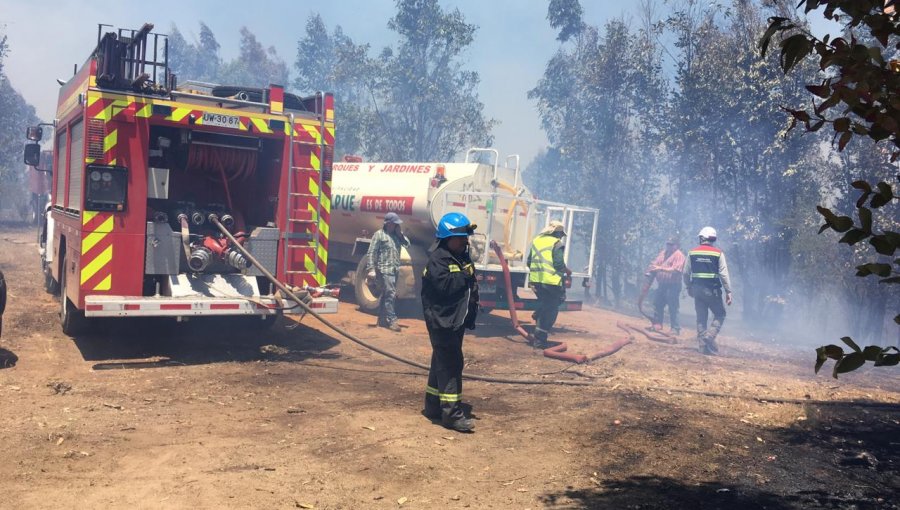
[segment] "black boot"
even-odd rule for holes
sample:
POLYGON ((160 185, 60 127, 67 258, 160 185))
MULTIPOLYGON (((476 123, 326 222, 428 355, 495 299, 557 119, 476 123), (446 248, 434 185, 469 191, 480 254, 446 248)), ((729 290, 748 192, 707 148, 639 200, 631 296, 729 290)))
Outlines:
POLYGON ((465 417, 461 417, 456 419, 450 420, 446 420, 442 421, 442 425, 446 428, 459 432, 468 433, 474 432, 474 422, 470 419, 465 417))
POLYGON ((548 341, 547 343, 548 334, 544 329, 536 328, 533 335, 534 339, 533 347, 540 349, 547 349, 549 346, 548 341))

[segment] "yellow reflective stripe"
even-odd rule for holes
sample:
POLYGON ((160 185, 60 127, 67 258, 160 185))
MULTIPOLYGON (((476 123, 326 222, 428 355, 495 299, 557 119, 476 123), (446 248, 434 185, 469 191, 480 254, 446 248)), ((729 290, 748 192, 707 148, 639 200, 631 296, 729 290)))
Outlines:
POLYGON ((460 272, 461 270, 459 266, 455 264, 449 264, 448 266, 449 272, 453 273, 454 272, 460 272))
POLYGON ((177 122, 181 121, 188 115, 192 112, 192 108, 175 108, 170 115, 166 120, 177 122))
POLYGON ((141 109, 136 112, 135 116, 138 118, 148 118, 152 116, 152 103, 146 103, 141 109))
POLYGON ((260 119, 251 117, 250 120, 251 122, 257 130, 263 133, 270 133, 274 132, 269 128, 267 121, 264 119, 260 119))
POLYGON ((426 267, 423 271, 423 276, 427 276, 428 272, 426 267))
POLYGON ((303 124, 302 126, 307 132, 314 140, 316 144, 321 144, 321 134, 317 126, 313 125, 309 125, 303 124))
POLYGON ((99 212, 91 211, 84 211, 83 214, 82 221, 82 225, 85 225, 93 219, 98 213, 99 212))
POLYGON ((716 273, 691 273, 691 277, 694 278, 715 278, 719 275, 716 273))
POLYGON ((104 153, 112 149, 117 143, 117 129, 114 130, 104 137, 104 153))
POLYGON ((93 290, 98 291, 107 291, 111 289, 111 274, 106 276, 103 280, 94 287, 93 290))
POLYGON ((705 250, 697 250, 693 251, 690 251, 688 256, 693 255, 702 255, 719 256, 722 254, 721 253, 717 251, 705 250))
POLYGON ((426 393, 430 395, 439 396, 440 394, 439 390, 436 388, 430 386, 426 386, 426 393))
POLYGON ((110 216, 94 231, 85 236, 82 240, 82 246, 81 253, 85 254, 100 241, 108 235, 113 229, 114 218, 110 216))
POLYGON ((101 269, 112 260, 113 245, 110 245, 94 259, 81 270, 81 283, 82 285, 93 276, 101 269))
POLYGON ((441 393, 439 396, 441 402, 459 402, 460 400, 460 396, 459 394, 455 394, 441 393))

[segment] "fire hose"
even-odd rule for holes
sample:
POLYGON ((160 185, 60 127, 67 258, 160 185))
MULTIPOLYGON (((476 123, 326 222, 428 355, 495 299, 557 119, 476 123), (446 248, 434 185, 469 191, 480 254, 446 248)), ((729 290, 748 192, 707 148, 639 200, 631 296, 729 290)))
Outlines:
MULTIPOLYGON (((390 352, 368 343, 329 321, 316 312, 290 289, 276 278, 248 251, 241 245, 237 241, 215 214, 210 214, 209 221, 218 228, 231 242, 234 248, 241 252, 250 263, 262 272, 264 276, 284 294, 295 302, 307 313, 332 330, 351 341, 363 347, 394 360, 426 371, 430 370, 429 366, 425 365, 390 352)), ((487 382, 511 384, 542 385, 587 386, 594 384, 589 382, 580 381, 526 379, 500 378, 496 377, 468 374, 462 374, 466 379, 487 382)))
MULTIPOLYGON (((591 355, 566 353, 568 346, 564 343, 543 350, 543 356, 551 358, 581 364, 614 354, 616 352, 633 341, 630 337, 616 342, 606 348, 591 355)), ((511 278, 507 262, 498 243, 492 240, 490 246, 498 257, 503 271, 507 302, 510 310, 510 318, 514 329, 528 341, 533 344, 535 339, 525 331, 518 321, 512 291, 511 278)))
POLYGON ((677 344, 677 338, 662 332, 653 332, 647 331, 633 325, 617 322, 617 327, 627 332, 637 332, 642 334, 650 340, 671 345, 677 344))
POLYGON ((643 308, 643 303, 645 299, 648 294, 653 282, 655 278, 655 273, 647 273, 645 276, 645 282, 642 288, 638 299, 637 304, 638 309, 641 314, 653 323, 654 317, 646 313, 643 308))
MULTIPOLYGON (((645 275, 645 282, 641 290, 637 303, 638 310, 644 317, 651 321, 651 325, 655 324, 654 317, 646 313, 643 308, 643 303, 650 289, 655 278, 655 273, 650 272, 645 275)), ((662 343, 673 344, 677 343, 676 337, 670 334, 655 329, 653 332, 645 331, 630 325, 625 326, 645 335, 648 339, 662 343)), ((625 330, 625 327, 619 327, 625 330)))

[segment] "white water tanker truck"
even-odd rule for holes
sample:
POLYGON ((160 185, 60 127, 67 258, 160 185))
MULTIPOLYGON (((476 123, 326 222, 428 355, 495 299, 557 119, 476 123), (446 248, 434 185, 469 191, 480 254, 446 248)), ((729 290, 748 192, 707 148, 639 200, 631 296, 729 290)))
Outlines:
MULTIPOLYGON (((478 228, 470 243, 471 254, 480 280, 481 306, 487 309, 509 309, 503 269, 497 256, 489 247, 491 240, 499 244, 509 267, 512 294, 516 309, 534 309, 535 300, 518 297, 517 289, 527 285, 527 258, 533 237, 552 220, 562 220, 569 235, 565 239, 567 264, 584 285, 591 279, 598 214, 596 209, 539 200, 522 184, 518 156, 511 156, 500 166, 497 150, 474 148, 468 151, 464 163, 390 163, 344 162, 333 165, 331 228, 328 252, 329 260, 353 284, 357 302, 363 310, 375 312, 379 305, 379 290, 366 282, 366 255, 372 235, 382 227, 385 213, 396 212, 403 220, 403 231, 410 241, 410 247, 403 250, 397 288, 397 299, 419 299, 422 272, 427 260, 427 251, 434 241, 437 221, 448 212, 464 213, 478 228), (479 155, 489 163, 475 162, 479 155)), ((572 299, 561 304, 561 310, 581 310, 581 301, 572 299)))

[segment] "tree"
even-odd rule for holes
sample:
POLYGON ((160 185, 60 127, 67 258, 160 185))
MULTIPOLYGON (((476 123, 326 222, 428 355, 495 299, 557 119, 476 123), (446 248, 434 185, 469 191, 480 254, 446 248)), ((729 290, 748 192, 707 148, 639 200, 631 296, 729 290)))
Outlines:
POLYGON ((464 68, 461 55, 472 43, 477 27, 466 22, 459 10, 444 12, 436 0, 397 0, 397 12, 387 25, 400 37, 396 50, 387 48, 380 54, 373 70, 377 78, 372 91, 376 123, 371 132, 374 136, 366 143, 366 154, 377 159, 392 161, 448 161, 471 146, 491 146, 493 138, 490 132, 496 121, 485 118, 482 104, 478 97, 479 74, 464 68))
POLYGON ((296 78, 293 85, 302 93, 311 93, 315 91, 329 91, 335 93, 335 117, 338 121, 340 134, 336 139, 336 156, 365 152, 366 138, 379 133, 367 129, 374 124, 374 112, 369 102, 375 81, 374 65, 368 55, 369 45, 356 45, 338 25, 330 35, 320 15, 312 14, 307 20, 305 37, 298 42, 295 64, 296 78))
MULTIPOLYGON (((238 56, 233 60, 222 65, 219 71, 218 78, 221 83, 251 87, 266 87, 270 84, 288 85, 288 68, 284 61, 280 59, 274 47, 265 48, 246 27, 242 27, 240 31, 241 39, 238 56)), ((207 47, 209 51, 213 47, 207 47)))
POLYGON ((0 202, 6 209, 18 209, 27 205, 22 198, 27 196, 24 168, 22 161, 22 146, 25 130, 27 126, 35 125, 40 122, 35 113, 34 107, 28 104, 17 90, 16 91, 3 71, 3 62, 9 49, 6 36, 0 36, 0 118, 4 119, 0 127, 0 202))
MULTIPOLYGON (((814 132, 830 124, 839 150, 843 152, 854 137, 867 138, 886 147, 891 163, 900 158, 900 63, 890 57, 900 51, 900 20, 893 0, 800 0, 807 13, 823 7, 826 19, 842 22, 844 29, 844 36, 832 38, 829 34, 819 39, 789 17, 779 16, 770 18, 769 26, 759 43, 764 56, 777 34, 782 68, 786 74, 808 57, 813 56, 823 73, 822 81, 805 88, 819 100, 810 108, 787 108, 795 123, 803 123, 807 131, 814 132)), ((893 178, 883 180, 874 185, 861 178, 850 185, 861 193, 854 205, 859 222, 850 217, 836 214, 828 207, 817 207, 825 222, 819 232, 831 230, 844 234, 839 241, 853 247, 865 240, 881 258, 857 266, 857 277, 878 276, 883 284, 900 284, 900 258, 892 259, 900 246, 900 232, 875 225, 875 210, 897 205, 898 198, 889 180, 900 180, 895 167, 889 166, 884 174, 893 174, 893 178)), ((857 369, 869 360, 878 366, 900 364, 900 351, 895 347, 869 346, 862 350, 850 337, 842 337, 842 341, 851 348, 850 354, 834 344, 817 348, 816 372, 829 359, 836 359, 833 376, 857 369)), ((900 313, 893 319, 900 325, 900 313)))
POLYGON ((641 275, 644 257, 634 257, 645 249, 647 235, 666 224, 658 206, 666 197, 659 192, 661 187, 656 159, 659 142, 657 124, 660 102, 664 102, 665 88, 653 38, 645 32, 635 35, 623 20, 611 20, 602 29, 583 24, 579 2, 552 2, 547 14, 552 26, 560 30, 559 39, 566 42, 548 63, 543 76, 528 97, 535 100, 551 147, 526 168, 525 181, 544 198, 593 206, 600 210, 598 249, 595 272, 599 298, 619 305, 629 283, 628 275, 641 275))
POLYGON ((173 25, 168 38, 169 66, 172 72, 178 76, 180 81, 192 80, 204 82, 217 82, 220 69, 222 63, 218 53, 220 47, 211 29, 204 23, 200 21, 200 33, 199 40, 192 42, 187 41, 177 27, 173 25))

